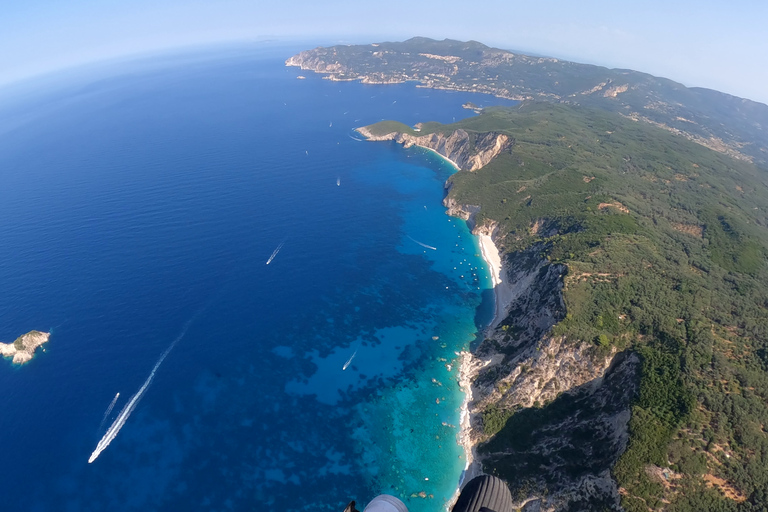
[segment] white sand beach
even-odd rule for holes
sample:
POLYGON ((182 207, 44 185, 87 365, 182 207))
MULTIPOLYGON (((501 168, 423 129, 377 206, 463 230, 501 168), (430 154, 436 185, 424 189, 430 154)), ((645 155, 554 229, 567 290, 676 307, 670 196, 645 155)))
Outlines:
POLYGON ((442 159, 452 165, 456 170, 460 170, 460 168, 457 163, 452 160, 444 155, 435 150, 434 149, 423 146, 418 146, 423 149, 427 150, 437 155, 442 159))
MULTIPOLYGON (((478 370, 485 364, 468 351, 464 351, 459 354, 461 359, 459 366, 459 384, 465 395, 460 414, 460 430, 457 441, 464 449, 466 463, 464 477, 459 487, 482 473, 482 468, 474 453, 474 444, 471 432, 471 416, 469 410, 469 405, 473 398, 472 384, 478 370)), ((507 280, 499 252, 491 237, 490 235, 479 235, 479 242, 482 256, 488 266, 494 290, 495 311, 493 320, 487 329, 494 329, 505 317, 510 303, 514 295, 512 287, 507 280)), ((458 498, 458 489, 455 498, 458 498)))
POLYGON ((489 268, 494 289, 495 309, 494 319, 488 327, 493 330, 505 317, 510 303, 514 295, 512 287, 508 281, 503 268, 499 252, 490 235, 479 235, 479 240, 482 256, 489 268))

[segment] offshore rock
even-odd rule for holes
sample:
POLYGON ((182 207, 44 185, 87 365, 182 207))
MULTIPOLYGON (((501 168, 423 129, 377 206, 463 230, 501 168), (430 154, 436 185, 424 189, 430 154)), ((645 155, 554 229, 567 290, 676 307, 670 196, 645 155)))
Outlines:
POLYGON ((37 348, 45 343, 49 340, 50 334, 34 330, 19 337, 12 343, 0 343, 0 355, 4 357, 11 358, 13 363, 21 365, 31 360, 37 348))

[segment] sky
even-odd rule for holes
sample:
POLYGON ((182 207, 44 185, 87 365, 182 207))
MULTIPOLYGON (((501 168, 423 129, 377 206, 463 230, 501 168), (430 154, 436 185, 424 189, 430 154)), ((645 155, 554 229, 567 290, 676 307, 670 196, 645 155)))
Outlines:
POLYGON ((491 46, 546 55, 579 62, 633 69, 676 80, 686 85, 711 88, 768 104, 768 3, 764 0, 664 0, 645 0, 631 3, 612 0, 485 0, 478 2, 447 0, 392 0, 376 2, 369 0, 129 0, 0 0, 0 86, 40 74, 101 60, 189 46, 270 39, 309 42, 308 46, 400 40, 416 36, 480 41, 491 46))

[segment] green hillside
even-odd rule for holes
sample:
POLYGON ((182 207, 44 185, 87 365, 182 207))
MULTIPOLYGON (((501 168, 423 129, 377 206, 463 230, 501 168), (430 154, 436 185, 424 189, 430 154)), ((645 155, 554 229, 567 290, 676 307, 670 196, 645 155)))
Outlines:
MULTIPOLYGON (((503 154, 477 172, 460 171, 453 176, 450 196, 460 204, 479 205, 478 225, 489 219, 500 222, 498 244, 508 255, 538 245, 544 258, 567 265, 564 292, 567 315, 553 330, 572 341, 587 340, 606 353, 613 347, 638 353, 642 361, 639 392, 633 401, 629 446, 612 471, 624 493, 622 504, 627 511, 668 510, 768 510, 768 288, 768 187, 764 170, 713 151, 661 129, 600 110, 534 102, 515 108, 486 110, 482 115, 448 126, 429 125, 429 130, 449 132, 455 129, 505 132, 516 140, 511 154, 503 154), (672 476, 666 486, 648 476, 648 467, 668 468, 672 476)), ((500 431, 490 443, 515 446, 542 416, 564 413, 558 399, 535 415, 501 414, 500 431)), ((511 481, 521 475, 506 474, 503 462, 495 470, 511 481)))

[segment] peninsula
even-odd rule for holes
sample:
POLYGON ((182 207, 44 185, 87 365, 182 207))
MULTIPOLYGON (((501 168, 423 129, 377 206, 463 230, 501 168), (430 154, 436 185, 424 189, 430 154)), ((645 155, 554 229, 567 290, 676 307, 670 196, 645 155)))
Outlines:
POLYGON ((34 330, 20 336, 13 343, 0 343, 0 355, 7 358, 12 358, 12 363, 20 365, 28 362, 32 359, 36 349, 48 341, 51 334, 34 330))

